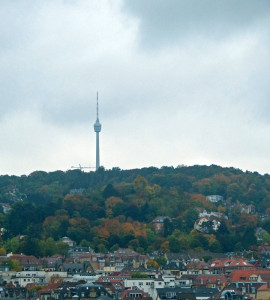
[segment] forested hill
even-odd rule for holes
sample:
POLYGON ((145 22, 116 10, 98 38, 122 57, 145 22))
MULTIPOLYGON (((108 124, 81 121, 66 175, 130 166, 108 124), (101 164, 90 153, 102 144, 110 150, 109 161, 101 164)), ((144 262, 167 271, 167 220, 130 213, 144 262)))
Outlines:
POLYGON ((92 247, 97 251, 107 251, 123 247, 130 247, 139 252, 146 252, 157 250, 176 252, 188 249, 207 249, 218 252, 248 249, 261 243, 270 242, 270 218, 268 217, 270 200, 270 176, 212 165, 206 166, 147 168, 128 170, 113 169, 109 170, 102 168, 95 172, 83 172, 79 170, 57 171, 48 173, 40 171, 33 172, 28 176, 0 176, 0 201, 4 210, 0 214, 0 225, 2 229, 2 251, 22 252, 39 256, 48 255, 65 251, 63 244, 58 242, 61 237, 68 236, 79 245, 92 247), (199 216, 204 210, 214 213, 203 226, 194 231, 194 225, 199 216), (166 217, 162 228, 159 232, 152 221, 158 216, 166 217), (219 195, 223 201, 211 202, 205 198, 210 195, 219 195), (218 223, 218 227, 213 227, 214 222, 218 223))

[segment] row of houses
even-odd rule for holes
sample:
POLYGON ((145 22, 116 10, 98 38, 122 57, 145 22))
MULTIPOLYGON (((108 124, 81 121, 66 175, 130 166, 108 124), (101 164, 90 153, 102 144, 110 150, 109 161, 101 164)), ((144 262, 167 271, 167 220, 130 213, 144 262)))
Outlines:
MULTIPOLYGON (((218 299, 229 295, 224 292, 230 290, 230 297, 251 297, 261 299, 269 292, 270 274, 269 266, 263 265, 263 255, 259 261, 248 261, 243 258, 226 257, 222 254, 218 255, 208 263, 203 261, 202 257, 210 256, 209 253, 202 253, 190 252, 178 254, 164 254, 168 264, 157 269, 148 263, 160 254, 141 255, 130 249, 120 249, 111 253, 94 253, 88 248, 73 248, 68 258, 57 256, 39 259, 21 254, 11 254, 5 257, 0 257, 2 268, 0 272, 0 282, 3 289, 2 299, 9 295, 10 300, 18 292, 29 297, 31 291, 37 291, 37 286, 41 287, 39 298, 44 300, 53 299, 85 298, 90 298, 89 294, 80 292, 76 287, 86 283, 85 289, 90 290, 92 285, 97 289, 103 289, 107 292, 101 295, 97 293, 91 298, 104 297, 112 297, 119 300, 125 294, 125 299, 135 297, 158 299, 180 299, 185 296, 189 299, 208 299, 212 297, 218 299), (9 259, 19 261, 20 271, 10 271, 4 262, 9 259), (70 293, 62 293, 63 288, 69 286, 70 293), (27 293, 23 293, 23 289, 27 289, 27 293)), ((266 248, 262 249, 266 256, 270 254, 270 249, 266 248)))

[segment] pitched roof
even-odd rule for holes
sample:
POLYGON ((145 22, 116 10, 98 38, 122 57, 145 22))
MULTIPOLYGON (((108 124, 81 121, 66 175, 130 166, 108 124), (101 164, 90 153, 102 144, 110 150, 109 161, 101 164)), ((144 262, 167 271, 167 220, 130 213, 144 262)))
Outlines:
POLYGON ((241 258, 229 258, 225 259, 221 259, 213 260, 211 264, 210 263, 210 268, 216 268, 239 267, 253 267, 255 266, 251 264, 246 261, 245 259, 241 258))
POLYGON ((229 275, 230 277, 230 281, 233 282, 243 282, 250 281, 249 278, 253 275, 259 276, 258 275, 270 274, 270 270, 235 270, 229 275))
POLYGON ((269 284, 265 284, 263 285, 257 289, 259 290, 257 291, 269 291, 270 289, 270 288, 269 284))
POLYGON ((193 262, 189 262, 186 266, 187 269, 200 269, 200 270, 204 269, 208 269, 209 267, 210 266, 206 263, 201 261, 191 261, 193 262))
MULTIPOLYGON (((134 293, 142 295, 139 297, 142 298, 150 298, 150 297, 147 293, 142 290, 136 289, 131 289, 129 290, 125 290, 121 296, 121 299, 130 298, 132 297, 131 294, 135 294, 134 293)), ((133 297, 134 299, 134 296, 133 297)))
POLYGON ((10 256, 10 259, 18 260, 19 261, 21 265, 39 265, 40 263, 38 259, 34 256, 31 255, 29 256, 21 254, 14 254, 10 256))

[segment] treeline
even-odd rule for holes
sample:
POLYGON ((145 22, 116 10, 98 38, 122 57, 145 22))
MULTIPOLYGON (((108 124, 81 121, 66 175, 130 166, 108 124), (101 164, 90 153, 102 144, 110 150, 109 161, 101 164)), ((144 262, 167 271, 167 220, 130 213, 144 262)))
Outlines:
POLYGON ((0 176, 0 202, 11 205, 12 209, 7 213, 0 213, 1 239, 1 251, 21 252, 38 256, 49 255, 56 253, 64 254, 68 249, 59 241, 61 237, 68 236, 79 245, 92 247, 97 251, 103 252, 115 250, 120 247, 129 247, 142 253, 158 250, 174 252, 190 249, 206 249, 216 252, 239 251, 270 241, 270 217, 268 217, 270 200, 270 176, 212 165, 207 166, 147 168, 131 170, 122 170, 115 168, 108 170, 101 168, 96 172, 83 172, 79 170, 57 171, 48 173, 40 171, 33 172, 28 176, 0 176), (194 230, 194 223, 202 209, 223 213, 229 219, 220 219, 221 224, 217 232, 211 230, 207 233, 201 233, 194 230), (167 222, 160 233, 155 230, 152 221, 156 216, 168 216, 172 222, 167 222), (222 195, 224 202, 212 203, 206 200, 206 195, 222 195), (241 205, 254 205, 256 210, 255 215, 241 212, 241 205), (260 237, 255 235, 256 228, 262 228, 260 237))

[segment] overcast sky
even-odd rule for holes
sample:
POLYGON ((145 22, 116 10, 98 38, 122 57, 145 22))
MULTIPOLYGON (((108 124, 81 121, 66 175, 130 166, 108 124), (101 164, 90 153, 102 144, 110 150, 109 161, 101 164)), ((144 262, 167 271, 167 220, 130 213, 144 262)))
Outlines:
POLYGON ((28 174, 37 170, 51 171, 68 169, 72 166, 95 166, 95 133, 93 127, 96 117, 96 92, 99 92, 99 115, 102 126, 100 137, 100 150, 101 164, 107 169, 114 167, 125 169, 153 166, 202 165, 214 164, 270 174, 270 0, 264 0, 119 0, 2 0, 0 8, 0 136, 0 174, 28 174))

